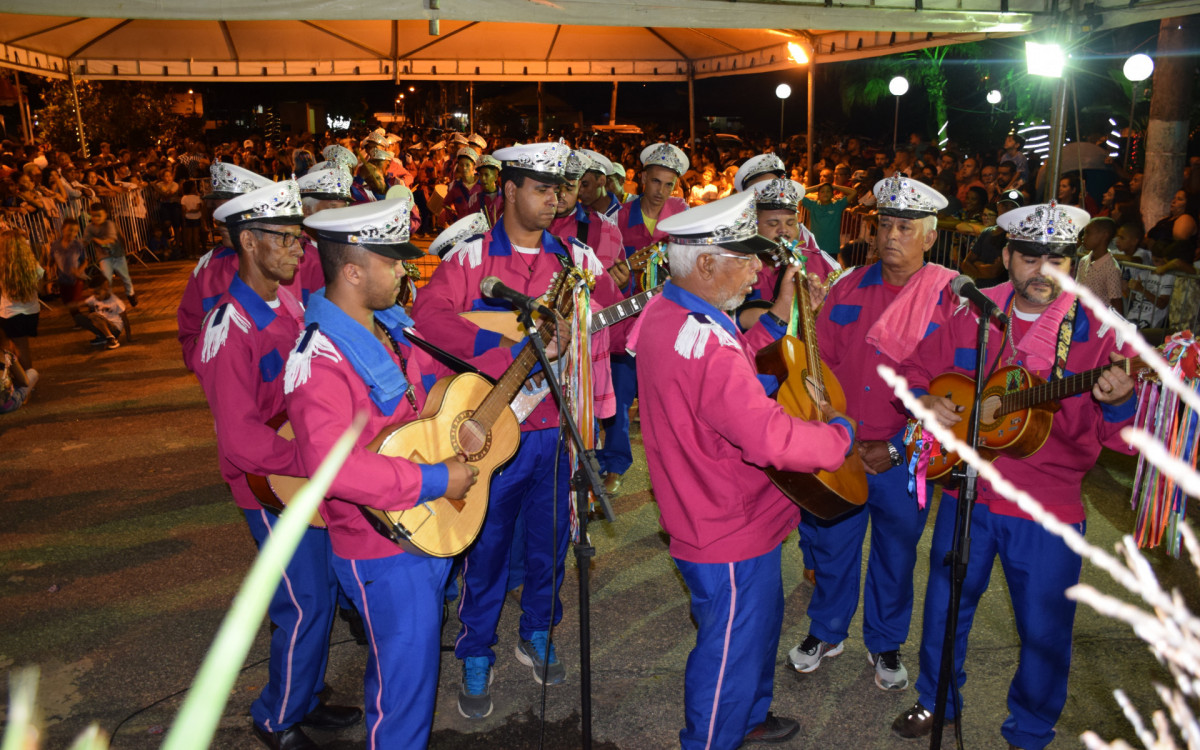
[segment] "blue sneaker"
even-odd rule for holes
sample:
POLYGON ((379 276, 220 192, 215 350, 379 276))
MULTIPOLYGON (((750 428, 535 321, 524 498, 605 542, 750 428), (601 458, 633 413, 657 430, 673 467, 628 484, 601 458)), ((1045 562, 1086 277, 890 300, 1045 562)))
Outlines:
POLYGON ((547 646, 549 639, 549 631, 540 631, 533 634, 530 640, 520 640, 515 650, 516 657, 523 664, 532 668, 535 680, 540 684, 561 684, 565 679, 565 669, 556 656, 554 644, 549 642, 549 653, 547 658, 547 646))
POLYGON ((463 679, 458 696, 457 704, 459 713, 467 719, 481 719, 490 715, 494 709, 490 694, 490 685, 495 675, 487 657, 468 657, 463 660, 463 679))

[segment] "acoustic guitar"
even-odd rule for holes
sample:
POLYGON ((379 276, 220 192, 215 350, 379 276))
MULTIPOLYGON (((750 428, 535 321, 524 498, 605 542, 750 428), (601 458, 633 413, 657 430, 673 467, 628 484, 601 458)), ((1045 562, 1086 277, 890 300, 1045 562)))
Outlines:
MULTIPOLYGON (((486 515, 491 474, 514 456, 520 441, 520 426, 509 405, 538 361, 531 344, 526 344, 494 385, 478 373, 464 373, 438 380, 427 394, 425 406, 419 418, 398 426, 386 428, 366 447, 383 455, 402 457, 418 463, 435 464, 459 455, 480 471, 476 482, 461 501, 442 497, 419 504, 409 510, 395 511, 358 506, 373 528, 407 552, 424 556, 447 557, 462 553, 478 535, 486 515)), ((272 476, 250 482, 260 502, 269 508, 282 509, 306 479, 272 476)), ((583 279, 577 270, 565 267, 555 274, 546 298, 565 317, 573 310, 575 285, 583 279)), ((544 343, 549 341, 555 332, 555 322, 547 321, 538 329, 544 343)), ((278 434, 285 437, 291 436, 291 424, 283 423, 278 434)))
MULTIPOLYGON (((818 404, 823 400, 835 410, 844 413, 846 408, 845 394, 835 375, 821 360, 817 340, 815 319, 810 302, 805 274, 797 273, 794 280, 803 340, 787 335, 757 353, 756 364, 760 373, 775 376, 781 385, 774 398, 791 416, 810 421, 827 421, 818 404)), ((772 481, 788 498, 807 511, 823 519, 832 519, 866 503, 868 489, 865 468, 857 451, 852 451, 841 467, 832 472, 822 470, 814 473, 787 471, 769 467, 765 470, 772 481)), ((781 243, 782 263, 797 263, 786 240, 781 243)))
MULTIPOLYGON (((1001 454, 1024 459, 1037 452, 1047 441, 1060 400, 1091 390, 1105 370, 1117 365, 1131 376, 1150 369, 1141 358, 1136 357, 1111 363, 1057 380, 1048 382, 1017 364, 1000 368, 986 381, 981 405, 979 447, 981 454, 992 461, 1001 454)), ((969 416, 974 405, 976 379, 949 371, 934 378, 927 389, 930 394, 946 397, 961 408, 963 419, 951 428, 957 439, 966 442, 969 425, 969 416)), ((930 481, 945 478, 960 462, 957 454, 944 451, 930 433, 931 449, 926 476, 930 481)), ((921 425, 915 420, 909 420, 909 431, 916 434, 921 425)), ((910 440, 907 449, 909 461, 916 447, 916 440, 910 440)))

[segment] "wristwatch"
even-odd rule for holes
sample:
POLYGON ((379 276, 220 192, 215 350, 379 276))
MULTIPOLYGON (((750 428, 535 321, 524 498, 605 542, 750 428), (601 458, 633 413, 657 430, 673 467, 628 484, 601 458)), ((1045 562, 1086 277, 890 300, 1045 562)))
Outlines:
POLYGON ((901 455, 895 446, 890 441, 885 441, 890 458, 891 464, 894 468, 902 465, 903 461, 901 455))

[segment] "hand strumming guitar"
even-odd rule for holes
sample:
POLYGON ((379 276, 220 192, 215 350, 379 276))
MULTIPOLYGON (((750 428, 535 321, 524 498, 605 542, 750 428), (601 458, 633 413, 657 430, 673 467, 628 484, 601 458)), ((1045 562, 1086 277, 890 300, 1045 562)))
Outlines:
POLYGON ((448 480, 447 487, 444 497, 453 500, 461 500, 476 482, 479 472, 478 468, 469 464, 459 455, 442 463, 448 470, 448 480))
POLYGON ((632 272, 627 261, 622 259, 606 270, 619 289, 624 289, 631 277, 632 272))
MULTIPOLYGON (((1104 371, 1093 387, 1092 392, 1094 398, 1101 403, 1114 405, 1122 403, 1128 399, 1133 392, 1135 385, 1133 378, 1120 366, 1114 366, 1104 371)), ((1113 363, 1125 360, 1123 356, 1116 352, 1110 352, 1109 358, 1113 363)))
POLYGON ((946 397, 927 394, 920 397, 919 401, 927 408, 934 412, 940 424, 946 427, 950 427, 961 422, 963 418, 960 413, 964 411, 964 406, 955 404, 952 400, 946 397))
MULTIPOLYGON (((568 348, 571 341, 571 323, 556 312, 557 334, 551 337, 546 346, 547 358, 553 362, 559 355, 560 351, 564 351, 568 348)), ((510 348, 516 345, 518 341, 505 337, 500 340, 500 346, 510 348)))

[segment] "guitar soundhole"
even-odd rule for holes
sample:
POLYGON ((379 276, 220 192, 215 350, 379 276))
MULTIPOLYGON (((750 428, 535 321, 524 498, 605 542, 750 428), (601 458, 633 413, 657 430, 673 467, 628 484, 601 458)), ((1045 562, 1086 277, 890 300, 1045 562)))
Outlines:
POLYGON ((473 412, 464 412, 457 417, 452 425, 451 434, 452 444, 457 454, 465 454, 468 462, 475 462, 484 457, 490 449, 491 435, 484 425, 473 419, 473 412))
POLYGON ((1000 427, 1000 420, 1005 415, 1001 413, 1003 390, 998 388, 990 388, 984 392, 980 412, 980 432, 990 432, 1000 427))

